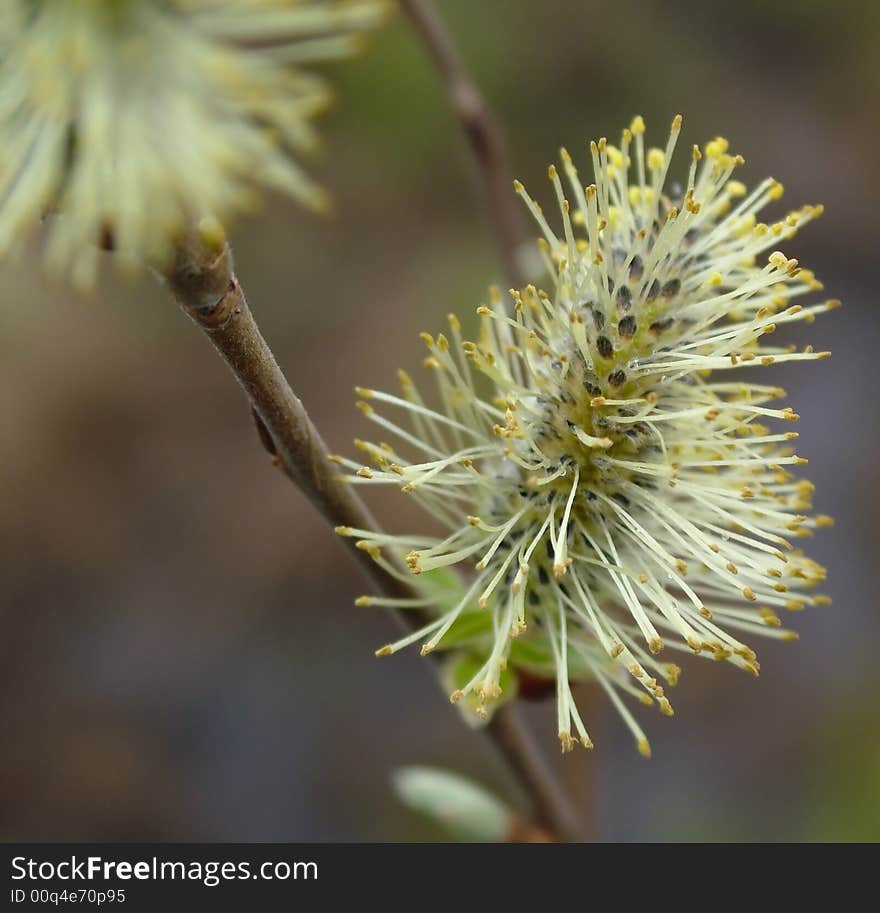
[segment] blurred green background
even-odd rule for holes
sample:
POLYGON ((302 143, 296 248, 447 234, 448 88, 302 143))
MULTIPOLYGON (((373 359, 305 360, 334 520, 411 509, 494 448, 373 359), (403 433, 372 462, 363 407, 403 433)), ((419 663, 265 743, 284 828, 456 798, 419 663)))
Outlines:
MULTIPOLYGON (((459 723, 416 651, 378 662, 372 653, 394 630, 378 610, 351 606, 364 586, 336 539, 269 462, 257 442, 243 398, 208 345, 149 277, 127 285, 107 270, 97 296, 83 300, 41 279, 34 257, 2 269, 0 320, 0 606, 5 628, 0 644, 0 834, 4 839, 417 840, 443 836, 395 803, 388 775, 399 764, 445 765, 475 777, 515 803, 520 799, 492 750, 459 723)), ((838 526, 813 540, 812 555, 828 566, 833 606, 798 615, 799 644, 762 643, 759 681, 713 663, 690 661, 675 695, 675 719, 643 713, 655 758, 638 757, 623 725, 599 701, 585 711, 598 748, 556 762, 592 819, 592 836, 609 840, 874 840, 880 837, 880 673, 876 659, 880 617, 874 568, 880 501, 877 467, 877 255, 880 5, 866 0, 714 3, 635 0, 448 0, 437 5, 505 128, 516 173, 546 201, 546 166, 564 142, 573 153, 600 134, 615 137, 636 112, 646 115, 651 143, 663 145, 671 116, 684 113, 684 144, 725 134, 748 161, 741 177, 753 184, 768 173, 786 182, 786 206, 822 201, 827 214, 786 246, 846 305, 796 337, 835 351, 832 361, 773 369, 801 415, 799 451, 810 457, 818 510, 835 514, 838 526)), ((502 279, 471 162, 435 75, 400 17, 372 41, 365 56, 332 70, 339 102, 323 124, 327 150, 311 169, 335 193, 336 217, 322 222, 280 199, 232 230, 241 280, 276 354, 334 450, 345 451, 366 426, 353 406, 353 385, 393 387, 398 365, 417 371, 424 352, 416 333, 440 328, 451 309, 469 325, 489 283, 502 279)), ((401 530, 417 516, 401 494, 372 501, 384 522, 401 530)), ((552 704, 528 708, 548 752, 557 751, 552 704)))

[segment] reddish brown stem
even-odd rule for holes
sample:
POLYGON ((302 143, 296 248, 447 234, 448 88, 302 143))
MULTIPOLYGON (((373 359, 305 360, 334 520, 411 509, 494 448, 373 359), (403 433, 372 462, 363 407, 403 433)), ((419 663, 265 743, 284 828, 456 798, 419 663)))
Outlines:
POLYGON ((430 0, 401 0, 401 5, 423 43, 442 80, 453 111, 458 119, 479 170, 485 193, 488 214, 509 281, 514 287, 521 287, 529 277, 524 261, 527 239, 523 216, 512 191, 512 174, 503 133, 479 89, 471 77, 430 0))
MULTIPOLYGON (((353 488, 339 480, 339 468, 330 458, 326 446, 303 405, 290 386, 257 325, 234 271, 231 250, 225 242, 212 245, 197 234, 180 247, 176 263, 166 276, 170 288, 181 307, 208 338, 247 395, 255 417, 261 441, 290 479, 309 499, 330 524, 378 530, 376 522, 353 488)), ((511 706, 501 707, 486 730, 532 803, 536 822, 560 839, 573 839, 577 832, 570 821, 569 804, 552 779, 547 777, 541 756, 511 706)), ((365 552, 352 546, 352 539, 345 539, 354 558, 379 592, 389 596, 411 597, 420 595, 408 581, 388 573, 365 552)), ((402 621, 411 626, 421 624, 415 613, 408 612, 402 621)))

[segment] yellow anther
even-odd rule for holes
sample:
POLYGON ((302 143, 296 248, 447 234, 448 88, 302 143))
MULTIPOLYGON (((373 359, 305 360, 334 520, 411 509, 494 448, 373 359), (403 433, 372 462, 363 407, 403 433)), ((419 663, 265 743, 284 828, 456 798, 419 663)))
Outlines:
POLYGON ((705 145, 705 151, 708 156, 713 159, 718 159, 728 151, 729 143, 724 137, 718 137, 705 145))
POLYGON ((648 168, 652 171, 659 171, 664 167, 665 161, 665 155, 662 149, 656 148, 652 148, 648 150, 647 159, 648 168))
POLYGON ((781 619, 773 611, 765 607, 760 609, 759 610, 759 614, 765 624, 772 627, 781 627, 781 619))
POLYGON ((787 269, 788 259, 782 251, 774 251, 768 258, 768 262, 772 265, 780 269, 787 269))

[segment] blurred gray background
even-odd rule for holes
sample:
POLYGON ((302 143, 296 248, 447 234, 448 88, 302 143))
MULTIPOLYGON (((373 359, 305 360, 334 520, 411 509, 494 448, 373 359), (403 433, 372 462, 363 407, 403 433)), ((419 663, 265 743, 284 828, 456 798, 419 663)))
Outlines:
MULTIPOLYGON (((334 536, 269 462, 256 440, 244 399, 208 345, 149 277, 128 285, 107 271, 97 296, 83 300, 41 278, 34 257, 2 269, 0 317, 0 603, 4 634, 0 642, 0 836, 7 839, 324 840, 421 840, 443 835, 396 804, 389 787, 389 771, 407 762, 445 765, 474 776, 516 803, 519 799, 490 748, 461 725, 415 651, 379 662, 372 653, 394 630, 378 610, 351 606, 364 585, 334 536)), ((801 416, 799 452, 809 456, 817 510, 834 514, 838 525, 817 535, 810 553, 828 567, 833 606, 797 616, 798 644, 758 644, 764 669, 758 681, 713 663, 690 660, 674 697, 676 717, 642 713, 655 753, 649 763, 636 754, 626 730, 600 700, 585 711, 598 748, 557 762, 591 816, 593 836, 611 840, 875 840, 880 838, 880 747, 876 546, 880 501, 877 467, 877 255, 880 4, 854 0, 742 0, 737 4, 611 0, 449 0, 438 5, 507 131, 517 175, 546 199, 546 166, 563 142, 585 162, 585 142, 602 134, 614 138, 635 113, 645 114, 652 144, 663 145, 671 116, 685 114, 683 144, 725 134, 748 161, 741 175, 750 185, 769 173, 786 183, 786 207, 822 201, 827 213, 784 248, 815 271, 845 306, 796 336, 834 351, 831 361, 772 369, 801 416)), ((402 18, 375 37, 364 57, 333 69, 339 104, 325 120, 326 153, 310 167, 336 198, 336 216, 323 222, 280 200, 232 230, 241 280, 274 351, 333 449, 342 452, 366 426, 353 404, 355 383, 391 388, 398 365, 417 371, 424 353, 417 331, 438 329, 452 309, 472 328, 474 308, 501 274, 465 148, 434 75, 402 18)), ((391 490, 373 503, 383 520, 400 528, 415 517, 407 499, 391 490)), ((546 749, 557 751, 552 704, 528 708, 546 749)))

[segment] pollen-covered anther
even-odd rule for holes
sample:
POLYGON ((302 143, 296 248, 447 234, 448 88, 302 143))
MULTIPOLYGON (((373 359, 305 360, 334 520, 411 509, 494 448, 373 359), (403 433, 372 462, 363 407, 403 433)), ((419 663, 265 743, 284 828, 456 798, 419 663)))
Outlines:
POLYGON ((355 543, 355 547, 367 553, 372 558, 375 560, 381 559, 381 550, 378 546, 371 542, 366 540, 360 540, 355 543))
POLYGON ((770 609, 766 607, 763 607, 758 610, 761 618, 766 625, 776 627, 780 627, 782 622, 778 615, 770 609))
POLYGON ((558 579, 564 576, 573 561, 572 557, 567 557, 562 563, 554 563, 553 568, 554 576, 558 579))

